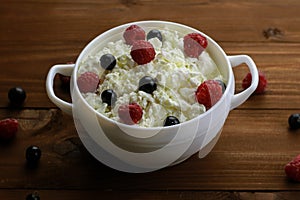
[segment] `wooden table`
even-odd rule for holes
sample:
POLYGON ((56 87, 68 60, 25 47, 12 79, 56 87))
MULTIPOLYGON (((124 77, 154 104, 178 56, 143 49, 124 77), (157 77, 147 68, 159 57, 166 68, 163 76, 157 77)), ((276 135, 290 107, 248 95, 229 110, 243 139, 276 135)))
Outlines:
MULTIPOLYGON (((113 0, 109 1, 91 0, 87 1, 47 0, 2 0, 0 6, 0 118, 14 117, 20 121, 19 131, 16 138, 8 144, 0 143, 0 199, 24 199, 28 193, 37 192, 42 199, 211 199, 296 199, 300 194, 300 184, 288 181, 283 170, 286 163, 300 153, 300 130, 293 131, 289 130, 287 120, 290 114, 300 112, 300 84, 299 80, 300 68, 300 0, 249 1, 239 0, 201 1, 187 0, 183 1, 177 0, 113 0), (129 174, 116 171, 103 165, 92 157, 83 146, 77 135, 72 117, 63 113, 49 101, 45 89, 45 78, 50 67, 55 64, 75 61, 83 47, 93 38, 104 31, 126 22, 155 19, 179 22, 199 29, 211 36, 222 46, 228 55, 247 54, 254 59, 259 69, 265 73, 268 80, 267 92, 262 95, 254 95, 245 103, 230 113, 218 143, 207 157, 200 159, 195 155, 180 165, 145 174, 129 174), (7 91, 13 86, 21 86, 27 91, 27 98, 23 109, 13 109, 8 107, 7 91), (27 147, 34 144, 42 148, 42 157, 38 167, 34 169, 26 168, 24 155, 27 147)), ((236 84, 236 92, 240 92, 242 80, 248 69, 242 66, 235 70, 236 84)), ((68 91, 62 90, 58 81, 55 85, 56 93, 62 98, 70 100, 68 91)))

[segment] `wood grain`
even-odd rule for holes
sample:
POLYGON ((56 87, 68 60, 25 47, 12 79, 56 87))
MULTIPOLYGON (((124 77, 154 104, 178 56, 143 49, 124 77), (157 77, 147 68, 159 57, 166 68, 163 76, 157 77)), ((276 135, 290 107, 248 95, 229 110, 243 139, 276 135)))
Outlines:
POLYGON ((199 199, 214 200, 248 200, 257 199, 272 200, 277 199, 275 200, 297 199, 299 195, 299 192, 259 192, 255 193, 251 192, 228 192, 224 191, 216 192, 208 192, 186 191, 177 191, 173 192, 167 191, 160 192, 146 191, 136 191, 132 192, 122 191, 105 191, 101 192, 93 190, 86 191, 66 190, 42 190, 38 191, 32 190, 24 190, 10 191, 4 190, 6 191, 0 191, 0 199, 24 199, 27 194, 34 192, 40 195, 41 199, 49 200, 58 198, 66 200, 94 199, 95 198, 118 200, 120 196, 124 199, 138 200, 142 199, 149 200, 179 199, 184 200, 195 200, 199 199))
MULTIPOLYGON (((0 187, 9 189, 26 187, 31 188, 56 189, 64 188, 73 189, 128 190, 218 190, 296 190, 300 189, 300 185, 291 183, 286 179, 283 168, 286 163, 298 154, 300 139, 299 131, 294 132, 288 129, 287 118, 292 111, 272 110, 235 110, 231 112, 224 127, 223 132, 217 144, 211 153, 202 160, 195 155, 184 163, 151 173, 141 174, 130 174, 118 172, 103 165, 93 158, 85 149, 79 140, 71 118, 55 108, 50 110, 27 110, 10 114, 18 119, 20 123, 20 131, 11 144, 0 146, 0 187), (39 145, 43 152, 42 159, 38 168, 33 170, 27 168, 24 156, 25 149, 32 144, 39 145), (51 179, 48 178, 51 173, 51 179)), ((9 115, 7 111, 0 110, 2 117, 9 115)))
MULTIPOLYGON (((300 130, 293 131, 288 128, 287 119, 291 113, 299 113, 300 107, 300 25, 300 1, 296 0, 253 1, 239 0, 116 0, 109 1, 97 0, 50 0, 2 0, 0 6, 0 118, 16 117, 20 122, 18 135, 10 143, 0 141, 0 199, 24 199, 28 193, 37 191, 43 199, 91 199, 97 197, 105 199, 180 199, 297 199, 299 195, 300 185, 287 179, 283 169, 285 164, 300 153, 300 130), (58 63, 74 62, 85 45, 97 35, 115 26, 134 21, 151 19, 179 22, 201 30, 216 40, 228 55, 246 54, 252 57, 260 70, 264 72, 268 80, 268 85, 265 95, 253 95, 241 106, 230 112, 217 145, 207 157, 200 159, 195 155, 181 164, 151 173, 141 174, 130 174, 118 172, 103 165, 93 158, 83 146, 77 135, 72 117, 63 113, 48 99, 45 88, 45 79, 51 66, 58 63), (23 108, 16 109, 9 106, 7 95, 8 90, 15 86, 21 86, 27 91, 27 98, 23 108), (27 147, 33 144, 38 145, 42 150, 42 158, 37 168, 27 168, 24 154, 27 147)), ((248 70, 244 64, 234 68, 236 93, 242 92, 241 82, 248 70)), ((65 101, 71 101, 70 92, 60 87, 60 81, 56 78, 54 88, 57 95, 65 101)))

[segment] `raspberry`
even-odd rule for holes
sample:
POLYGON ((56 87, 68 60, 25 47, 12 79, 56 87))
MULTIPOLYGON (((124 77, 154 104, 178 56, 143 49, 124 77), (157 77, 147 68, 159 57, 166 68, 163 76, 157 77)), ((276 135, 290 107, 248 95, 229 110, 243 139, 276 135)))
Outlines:
POLYGON ((0 139, 7 140, 12 139, 16 134, 18 130, 18 121, 15 119, 11 118, 7 118, 7 119, 0 120, 0 139))
POLYGON ((141 40, 139 40, 134 43, 131 49, 131 51, 130 53, 133 60, 140 65, 146 64, 150 62, 154 59, 156 54, 154 49, 151 43, 147 41, 141 40))
POLYGON ((66 76, 61 74, 58 74, 61 84, 61 87, 64 88, 69 88, 70 86, 70 81, 71 77, 70 76, 66 76))
POLYGON ((195 93, 197 101, 201 104, 203 104, 206 108, 206 110, 210 109, 213 105, 217 103, 218 101, 222 96, 222 87, 218 80, 206 80, 198 86, 196 93, 195 93))
POLYGON ((133 45, 134 42, 138 40, 145 40, 146 35, 144 30, 140 27, 136 25, 132 25, 130 26, 124 31, 123 36, 126 42, 126 44, 131 45, 133 45))
POLYGON ((300 155, 299 155, 291 161, 286 165, 284 169, 285 169, 285 172, 288 178, 294 181, 300 182, 300 155))
POLYGON ((77 80, 77 84, 79 88, 80 92, 85 93, 91 92, 95 92, 99 84, 99 76, 96 74, 92 72, 85 72, 79 76, 77 80))
MULTIPOLYGON (((70 87, 70 81, 71 77, 69 76, 64 75, 59 73, 58 75, 60 80, 61 86, 63 89, 69 89, 70 87)), ((74 62, 70 62, 72 61, 68 62, 66 63, 68 64, 74 64, 74 62)))
POLYGON ((126 124, 131 125, 138 123, 142 117, 143 113, 141 106, 136 103, 133 103, 129 104, 121 105, 118 110, 118 113, 120 120, 126 124))
POLYGON ((197 58, 204 50, 207 47, 208 43, 206 38, 202 35, 198 33, 190 33, 184 37, 184 51, 188 57, 197 58))
MULTIPOLYGON (((264 93, 267 85, 267 80, 264 74, 264 73, 259 71, 259 82, 257 87, 254 93, 256 94, 260 94, 264 93)), ((247 89, 251 84, 252 80, 252 76, 250 72, 245 76, 245 77, 242 82, 242 85, 243 89, 247 89)))

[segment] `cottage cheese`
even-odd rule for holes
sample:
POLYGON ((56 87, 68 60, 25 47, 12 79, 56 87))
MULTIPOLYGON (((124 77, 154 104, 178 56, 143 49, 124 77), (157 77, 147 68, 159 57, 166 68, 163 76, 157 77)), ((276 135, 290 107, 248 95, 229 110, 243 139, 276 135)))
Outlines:
POLYGON ((170 115, 177 117, 181 123, 188 120, 192 119, 206 111, 204 106, 198 103, 195 97, 195 92, 198 86, 204 81, 210 79, 218 79, 224 81, 224 78, 219 71, 218 68, 207 51, 203 51, 198 58, 194 58, 186 57, 183 50, 183 40, 184 34, 174 31, 165 29, 161 31, 163 38, 163 42, 156 38, 148 40, 152 43, 156 52, 156 56, 154 60, 147 64, 143 65, 137 65, 130 56, 131 46, 126 44, 122 39, 113 42, 109 42, 103 49, 99 49, 94 55, 90 55, 79 66, 78 76, 87 71, 96 72, 103 81, 100 85, 97 93, 88 93, 82 94, 88 103, 98 112, 114 120, 119 121, 118 112, 119 105, 135 102, 139 104, 143 109, 143 116, 137 126, 150 127, 162 126, 166 117, 170 115), (145 76, 150 76, 157 79, 158 83, 157 90, 150 94, 138 90, 138 84, 140 79, 145 76), (99 61, 101 56, 108 53, 114 55, 117 60, 117 65, 112 71, 107 72, 100 66, 99 61), (100 93, 106 89, 110 89, 114 90, 118 97, 114 107, 110 108, 106 103, 102 103, 100 93))

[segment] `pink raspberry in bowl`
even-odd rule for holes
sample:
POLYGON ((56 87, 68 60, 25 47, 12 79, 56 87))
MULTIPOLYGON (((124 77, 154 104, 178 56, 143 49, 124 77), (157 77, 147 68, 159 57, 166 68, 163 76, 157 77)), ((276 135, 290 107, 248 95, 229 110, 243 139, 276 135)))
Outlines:
POLYGON ((146 35, 145 32, 140 26, 136 25, 132 25, 130 26, 124 31, 123 36, 126 42, 126 44, 131 45, 133 45, 134 42, 138 40, 145 40, 146 35))
POLYGON ((85 72, 78 77, 77 82, 78 87, 80 91, 80 92, 85 93, 91 92, 95 92, 98 86, 99 82, 99 76, 96 74, 92 72, 85 72))
POLYGON ((204 81, 201 85, 199 85, 195 94, 197 99, 198 103, 203 104, 206 108, 206 110, 210 109, 211 107, 217 103, 222 96, 223 92, 223 85, 225 85, 225 84, 219 81, 215 80, 206 80, 208 81, 204 81))
POLYGON ((184 51, 187 55, 188 56, 193 58, 197 58, 204 50, 207 46, 208 44, 207 40, 204 36, 199 33, 190 33, 184 37, 184 51))
POLYGON ((150 42, 142 40, 140 40, 135 42, 134 41, 130 54, 132 58, 137 64, 141 65, 146 64, 150 62, 154 59, 156 54, 153 46, 150 42))
POLYGON ((132 125, 138 123, 141 119, 143 114, 143 110, 142 110, 141 106, 136 103, 133 103, 129 104, 121 105, 118 110, 118 113, 119 117, 123 123, 130 125, 132 125))

